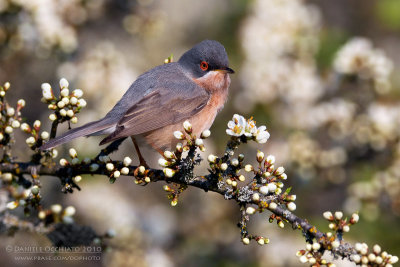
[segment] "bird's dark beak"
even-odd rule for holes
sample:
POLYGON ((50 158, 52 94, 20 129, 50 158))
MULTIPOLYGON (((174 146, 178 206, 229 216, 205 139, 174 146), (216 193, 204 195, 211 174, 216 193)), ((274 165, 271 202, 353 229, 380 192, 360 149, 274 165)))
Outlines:
POLYGON ((221 69, 227 73, 233 74, 236 72, 234 70, 228 67, 225 67, 221 69))

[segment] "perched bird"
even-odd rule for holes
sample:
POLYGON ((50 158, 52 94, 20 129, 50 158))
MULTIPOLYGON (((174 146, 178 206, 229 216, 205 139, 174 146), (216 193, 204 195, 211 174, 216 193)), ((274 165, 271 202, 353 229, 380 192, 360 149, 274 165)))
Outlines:
POLYGON ((177 141, 172 133, 177 130, 181 130, 183 121, 188 120, 192 125, 195 136, 199 136, 201 132, 210 128, 217 114, 223 107, 227 99, 230 80, 229 74, 234 72, 229 66, 228 56, 223 45, 213 40, 204 40, 183 54, 177 62, 173 62, 158 66, 139 76, 113 108, 101 119, 68 131, 44 144, 41 149, 46 150, 67 142, 82 136, 107 135, 100 143, 100 145, 130 136, 138 153, 141 163, 145 164, 134 136, 143 136, 148 144, 161 153, 175 145, 177 141))

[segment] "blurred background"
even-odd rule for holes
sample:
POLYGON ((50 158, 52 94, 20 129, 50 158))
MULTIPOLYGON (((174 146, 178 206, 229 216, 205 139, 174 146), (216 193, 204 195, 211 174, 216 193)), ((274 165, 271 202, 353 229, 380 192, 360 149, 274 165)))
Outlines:
MULTIPOLYGON (((212 135, 206 144, 205 158, 209 153, 221 154, 224 150, 226 124, 235 112, 253 118, 261 125, 266 124, 272 138, 264 145, 249 144, 240 149, 246 156, 245 163, 254 163, 256 149, 276 156, 278 164, 284 166, 289 177, 288 182, 297 196, 297 214, 326 232, 328 228, 321 215, 326 210, 342 210, 349 215, 359 210, 361 219, 344 238, 348 241, 364 241, 371 246, 376 243, 395 255, 400 255, 400 102, 400 6, 398 0, 345 0, 327 1, 275 0, 165 1, 147 0, 0 0, 0 83, 11 82, 8 98, 12 104, 22 97, 28 102, 22 114, 31 125, 38 118, 50 130, 49 111, 40 101, 42 82, 49 82, 55 89, 61 77, 67 78, 71 88, 82 88, 89 106, 79 115, 78 125, 100 118, 112 107, 138 75, 162 62, 173 53, 175 61, 185 51, 201 40, 216 39, 226 47, 231 66, 237 73, 233 75, 229 100, 211 128, 212 135)), ((250 230, 271 239, 270 244, 261 247, 256 244, 242 245, 236 224, 239 218, 238 206, 233 202, 224 201, 222 196, 190 188, 183 194, 177 207, 171 207, 160 182, 140 188, 128 177, 121 177, 112 186, 106 177, 87 177, 81 183, 82 190, 64 196, 58 179, 41 177, 45 206, 54 203, 76 206, 76 222, 93 226, 100 234, 112 228, 117 233, 100 263, 107 266, 300 266, 295 253, 306 246, 300 233, 268 223, 267 213, 252 219, 250 230)), ((9 244, 38 246, 50 243, 44 237, 33 233, 19 232, 13 237, 0 237, 0 260, 9 266, 18 265, 52 266, 52 262, 15 261, 2 248, 9 244)), ((71 146, 76 148, 80 157, 97 155, 100 138, 78 139, 59 149, 59 157, 65 155, 71 146)), ((19 160, 29 160, 24 134, 20 133, 17 137, 16 154, 19 160)), ((119 152, 112 155, 112 159, 122 159, 124 155, 134 156, 134 146, 127 141, 119 152)), ((99 262, 69 261, 66 265, 98 266, 99 262)), ((156 168, 157 153, 147 148, 147 157, 152 159, 150 165, 156 168)), ((198 173, 205 173, 207 167, 203 164, 198 173)), ((338 262, 338 266, 354 266, 345 262, 338 262)))

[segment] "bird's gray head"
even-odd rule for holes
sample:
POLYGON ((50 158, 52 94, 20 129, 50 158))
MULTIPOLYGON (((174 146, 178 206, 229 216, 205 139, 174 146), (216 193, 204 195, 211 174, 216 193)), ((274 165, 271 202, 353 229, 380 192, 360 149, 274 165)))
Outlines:
POLYGON ((178 62, 181 66, 195 78, 199 78, 211 71, 217 71, 215 70, 223 71, 229 73, 234 73, 234 71, 229 67, 229 63, 227 54, 223 45, 217 41, 211 40, 204 40, 193 47, 182 55, 178 62))

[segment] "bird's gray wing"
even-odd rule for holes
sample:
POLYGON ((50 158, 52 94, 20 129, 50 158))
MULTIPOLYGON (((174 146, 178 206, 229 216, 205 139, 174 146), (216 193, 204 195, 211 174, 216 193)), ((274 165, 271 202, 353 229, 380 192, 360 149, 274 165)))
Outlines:
POLYGON ((100 144, 102 144, 124 137, 145 133, 169 125, 178 123, 190 118, 205 107, 210 97, 209 93, 201 87, 181 73, 172 79, 160 80, 153 89, 139 101, 130 107, 119 121, 116 127, 115 132, 105 138, 100 144))

